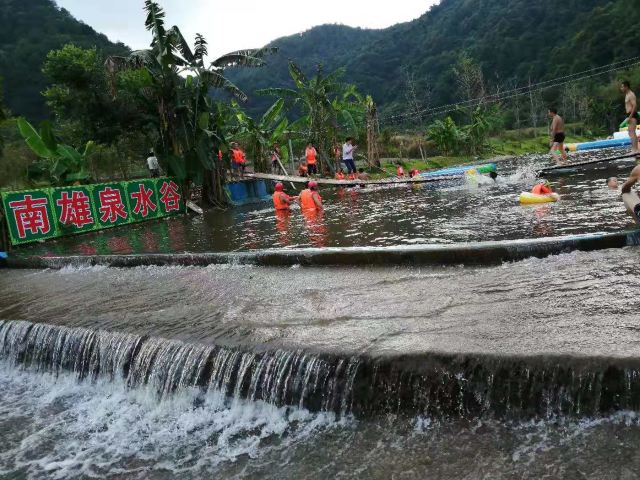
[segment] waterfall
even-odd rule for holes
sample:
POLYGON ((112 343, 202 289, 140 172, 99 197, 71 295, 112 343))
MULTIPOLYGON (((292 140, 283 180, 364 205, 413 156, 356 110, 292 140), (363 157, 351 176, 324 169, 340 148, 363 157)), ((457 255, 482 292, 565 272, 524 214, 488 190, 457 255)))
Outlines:
POLYGON ((358 371, 358 358, 349 359, 345 368, 343 359, 322 358, 301 352, 278 351, 257 353, 230 349, 210 345, 192 344, 166 339, 18 321, 0 321, 0 356, 13 364, 56 374, 64 370, 74 372, 80 380, 102 377, 125 379, 127 385, 132 388, 144 385, 150 385, 162 398, 181 388, 192 387, 219 391, 231 397, 265 401, 278 406, 295 405, 317 411, 331 411, 342 414, 350 413, 353 379, 358 371), (332 392, 329 398, 323 394, 329 384, 332 392))
POLYGON ((214 391, 235 399, 261 400, 277 406, 296 406, 310 410, 367 416, 388 413, 462 417, 495 416, 525 416, 550 417, 560 414, 588 415, 605 414, 615 411, 640 409, 640 366, 637 361, 612 359, 539 357, 533 358, 431 354, 415 357, 406 356, 371 358, 361 355, 316 354, 298 350, 253 351, 121 333, 16 321, 0 321, 0 358, 16 367, 57 374, 63 371, 73 372, 80 381, 92 381, 98 378, 123 379, 128 387, 150 386, 162 398, 184 388, 197 387, 205 391, 214 391))

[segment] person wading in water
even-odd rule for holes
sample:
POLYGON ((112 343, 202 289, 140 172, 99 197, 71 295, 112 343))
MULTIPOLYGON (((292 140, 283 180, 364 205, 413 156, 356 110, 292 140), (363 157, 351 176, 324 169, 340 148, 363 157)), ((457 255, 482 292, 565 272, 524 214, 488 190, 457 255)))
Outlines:
POLYGON ((275 210, 278 211, 288 211, 292 203, 298 199, 298 197, 292 197, 288 195, 284 192, 284 185, 278 181, 275 186, 275 191, 272 197, 275 210))
POLYGON ((300 204, 302 211, 319 211, 323 210, 322 198, 321 197, 317 190, 319 184, 315 181, 310 181, 307 188, 301 192, 299 198, 300 204))

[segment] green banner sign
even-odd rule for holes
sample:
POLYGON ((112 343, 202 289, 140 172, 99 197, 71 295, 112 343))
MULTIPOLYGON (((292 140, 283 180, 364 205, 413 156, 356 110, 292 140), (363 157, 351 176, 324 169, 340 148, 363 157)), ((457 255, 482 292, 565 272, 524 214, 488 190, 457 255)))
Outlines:
POLYGON ((68 235, 88 232, 122 225, 175 215, 185 211, 185 202, 181 190, 177 183, 171 178, 158 178, 100 184, 38 189, 15 192, 3 192, 2 199, 12 244, 16 245, 68 235))

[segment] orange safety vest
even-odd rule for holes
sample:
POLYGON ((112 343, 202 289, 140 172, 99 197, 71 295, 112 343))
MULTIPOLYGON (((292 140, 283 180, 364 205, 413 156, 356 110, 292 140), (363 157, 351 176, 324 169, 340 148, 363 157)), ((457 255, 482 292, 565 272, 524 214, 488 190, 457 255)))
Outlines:
POLYGON ((355 180, 355 175, 352 173, 350 173, 348 177, 348 180, 355 180))
POLYGON ((316 163, 317 152, 315 148, 311 147, 312 148, 307 148, 305 154, 308 166, 309 165, 315 165, 316 163))
POLYGON ((404 170, 402 166, 398 166, 397 169, 397 176, 404 176, 404 170))
POLYGON ((239 149, 233 149, 232 152, 233 159, 234 163, 241 164, 245 164, 246 160, 245 161, 245 156, 243 151, 239 149))
POLYGON ((337 174, 336 172, 336 179, 339 180, 343 180, 345 179, 345 175, 342 173, 338 172, 337 174))
POLYGON ((318 209, 318 208, 314 200, 314 197, 321 199, 318 193, 313 191, 309 189, 304 189, 301 193, 299 198, 300 202, 301 209, 306 210, 314 210, 318 209))
POLYGON ((549 189, 546 185, 538 184, 532 189, 532 193, 538 195, 547 195, 552 193, 551 189, 549 189))
POLYGON ((274 208, 279 211, 284 210, 289 210, 290 206, 285 200, 290 200, 289 196, 283 192, 274 192, 273 197, 274 208))

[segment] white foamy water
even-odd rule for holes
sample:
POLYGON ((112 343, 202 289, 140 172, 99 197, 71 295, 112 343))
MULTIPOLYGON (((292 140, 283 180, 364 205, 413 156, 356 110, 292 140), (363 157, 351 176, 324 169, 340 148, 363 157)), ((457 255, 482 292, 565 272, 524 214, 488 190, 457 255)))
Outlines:
POLYGON ((316 432, 330 429, 338 424, 332 414, 313 414, 297 408, 277 408, 262 402, 232 401, 216 393, 204 394, 196 389, 185 389, 162 401, 149 389, 128 389, 120 382, 79 383, 72 375, 50 376, 15 370, 5 364, 0 365, 0 477, 24 474, 31 478, 52 478, 57 479, 99 477, 118 474, 118 478, 164 478, 176 476, 191 478, 215 471, 221 465, 232 464, 239 459, 256 459, 273 448, 283 449, 293 442, 301 442, 316 432))
POLYGON ((118 382, 79 383, 72 375, 53 376, 16 369, 0 363, 0 478, 59 479, 112 478, 116 479, 223 478, 245 479, 410 478, 449 479, 455 478, 530 479, 544 478, 631 479, 640 466, 636 452, 640 436, 640 425, 636 412, 621 412, 601 418, 559 418, 525 421, 478 419, 472 421, 436 419, 428 417, 405 418, 392 415, 366 419, 337 421, 332 414, 313 414, 297 408, 278 408, 259 402, 239 401, 186 388, 160 401, 155 393, 143 388, 131 390, 118 382))

